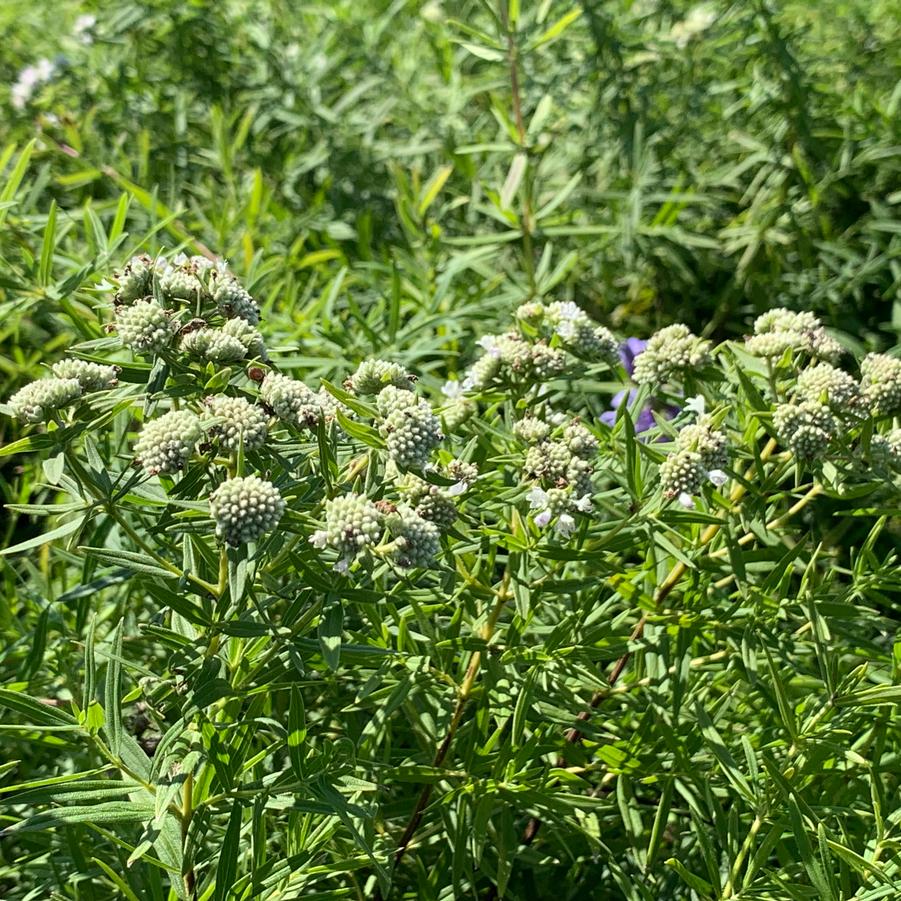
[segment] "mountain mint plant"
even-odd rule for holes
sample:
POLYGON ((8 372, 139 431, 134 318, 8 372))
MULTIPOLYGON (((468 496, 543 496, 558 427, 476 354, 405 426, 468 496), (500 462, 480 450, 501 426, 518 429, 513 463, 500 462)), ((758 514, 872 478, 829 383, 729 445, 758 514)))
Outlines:
MULTIPOLYGON (((894 854, 898 825, 853 812, 895 788, 894 751, 879 764, 897 695, 889 627, 857 628, 850 614, 857 606, 892 607, 884 585, 897 584, 896 512, 901 481, 901 361, 894 355, 853 356, 813 315, 774 309, 757 320, 747 340, 717 344, 677 323, 626 347, 571 300, 532 300, 510 311, 507 329, 464 348, 465 369, 443 372, 455 359, 437 355, 418 371, 400 351, 317 383, 266 342, 258 303, 225 265, 200 257, 136 256, 97 290, 106 327, 9 399, 4 411, 32 431, 7 452, 42 454, 46 484, 11 510, 51 521, 46 531, 4 551, 14 559, 50 542, 71 579, 52 603, 78 605, 84 630, 69 643, 83 654, 83 679, 53 686, 52 704, 13 687, 0 694, 25 736, 79 749, 83 770, 21 780, 3 842, 21 844, 49 822, 90 823, 98 832, 90 857, 113 880, 146 878, 147 898, 499 897, 531 860, 589 859, 615 898, 763 898, 761 869, 779 835, 796 834, 800 855, 825 855, 805 842, 814 811, 848 826, 847 883, 865 885, 876 856, 894 854), (775 711, 763 731, 729 726, 760 686, 775 711), (868 722, 873 738, 845 745, 850 722, 868 722), (771 644, 793 649, 794 670, 772 659, 771 644), (453 888, 431 883, 438 871, 454 872, 453 888), (101 616, 98 598, 114 600, 115 617, 101 616), (634 838, 606 844, 613 826, 634 838), (711 824, 699 835, 686 811, 711 824), (656 855, 670 863, 647 874, 656 855)), ((550 886, 521 883, 514 897, 550 897, 550 886)))

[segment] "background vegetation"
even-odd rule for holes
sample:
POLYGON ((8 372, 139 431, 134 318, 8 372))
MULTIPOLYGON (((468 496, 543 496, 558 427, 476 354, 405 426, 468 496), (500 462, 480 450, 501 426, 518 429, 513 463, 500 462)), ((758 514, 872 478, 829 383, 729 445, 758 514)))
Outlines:
MULTIPOLYGON (((533 298, 571 299, 625 337, 680 320, 713 339, 741 336, 757 313, 776 305, 816 311, 848 347, 861 351, 894 347, 901 324, 901 227, 901 10, 890 0, 795 2, 437 2, 218 0, 44 4, 12 0, 0 5, 0 398, 38 375, 74 341, 96 339, 108 316, 106 276, 136 251, 175 248, 224 256, 262 304, 269 341, 282 368, 337 381, 367 355, 397 359, 419 373, 427 396, 478 356, 477 337, 502 327, 518 304, 533 298), (43 58, 54 74, 22 103, 14 85, 43 58)), ((491 716, 514 716, 524 661, 498 661, 459 759, 463 773, 427 820, 457 841, 407 864, 401 889, 410 897, 584 897, 643 898, 739 897, 872 899, 897 895, 897 727, 883 701, 849 704, 835 720, 803 706, 806 697, 848 697, 856 668, 868 662, 889 686, 898 678, 896 564, 877 509, 835 545, 836 584, 813 613, 793 582, 788 614, 754 604, 670 647, 663 625, 632 680, 653 682, 653 692, 620 696, 605 727, 568 764, 622 775, 614 789, 596 772, 588 806, 571 805, 570 792, 530 797, 535 771, 511 788, 520 760, 553 762, 565 732, 588 699, 544 683, 532 744, 498 753, 491 716), (527 846, 518 844, 530 814, 543 805, 560 823, 527 846), (799 761, 792 775, 749 750, 747 733, 799 761), (718 878, 749 851, 762 880, 739 887, 718 878), (758 844, 744 845, 757 819, 770 825, 758 844), (467 796, 488 792, 493 804, 465 805, 467 796), (684 686, 667 682, 678 662, 684 686), (767 820, 778 805, 790 819, 767 820)), ((428 687, 352 653, 334 668, 311 625, 302 695, 324 756, 317 763, 350 790, 375 757, 392 770, 392 794, 351 817, 330 794, 286 814, 286 834, 273 840, 306 880, 270 897, 365 897, 368 860, 360 845, 401 820, 428 774, 425 733, 407 727, 443 715, 428 687)), ((89 622, 101 641, 124 614, 128 679, 174 676, 171 648, 154 638, 155 598, 104 577, 57 546, 2 563, 0 677, 6 689, 63 701, 80 694, 89 622)), ((0 897, 166 898, 162 884, 134 874, 113 831, 75 824, 0 840, 0 897)), ((92 758, 48 731, 24 734, 13 711, 4 715, 4 758, 16 783, 87 769, 92 758)), ((585 668, 615 660, 632 626, 617 606, 570 611, 587 630, 575 640, 585 668)), ((57 497, 40 454, 11 453, 1 458, 4 502, 44 503, 57 497)), ((45 521, 7 510, 2 528, 7 545, 38 535, 45 521)), ((345 645, 366 645, 367 620, 348 617, 345 645)), ((808 542, 798 557, 813 574, 828 569, 808 542)), ((8 446, 22 436, 20 425, 1 419, 0 442, 8 446)), ((256 855, 268 837, 247 834, 240 853, 256 855)), ((753 564, 771 568, 775 592, 783 563, 772 555, 753 564)), ((3 811, 4 824, 26 815, 25 800, 3 811)), ((408 648, 441 640, 441 634, 416 634, 408 648)))

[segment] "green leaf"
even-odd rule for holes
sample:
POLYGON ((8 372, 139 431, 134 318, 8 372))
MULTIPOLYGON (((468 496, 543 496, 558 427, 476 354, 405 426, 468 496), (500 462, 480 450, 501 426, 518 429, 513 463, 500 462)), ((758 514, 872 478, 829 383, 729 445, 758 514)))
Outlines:
POLYGON ((344 615, 343 606, 340 599, 332 594, 326 601, 321 616, 318 631, 318 638, 323 657, 328 667, 332 670, 337 670, 340 660, 344 615))
POLYGON ((121 619, 114 630, 110 640, 111 647, 108 656, 104 697, 105 719, 104 730, 110 751, 115 757, 119 756, 124 732, 121 713, 121 673, 122 633, 123 623, 121 619))

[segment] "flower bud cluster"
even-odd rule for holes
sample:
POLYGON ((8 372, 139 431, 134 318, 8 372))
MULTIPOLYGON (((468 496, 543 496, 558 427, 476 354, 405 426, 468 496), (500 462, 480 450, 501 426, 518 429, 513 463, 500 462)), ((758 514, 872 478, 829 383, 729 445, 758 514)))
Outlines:
POLYGON ((412 473, 405 473, 395 478, 395 488, 420 517, 436 524, 441 531, 448 531, 457 519, 459 514, 454 499, 464 493, 478 476, 478 469, 472 464, 454 460, 445 469, 445 475, 457 480, 452 486, 444 487, 432 484, 412 473))
POLYGON ((530 446, 524 455, 524 477, 534 485, 527 495, 535 524, 542 528, 555 519, 555 530, 565 537, 575 529, 574 513, 588 513, 592 510, 591 496, 594 490, 592 482, 599 447, 596 437, 579 420, 569 420, 565 417, 549 416, 550 421, 529 415, 516 423, 513 428, 515 436, 530 446))
POLYGON ((709 481, 719 488, 729 478, 723 469, 728 465, 727 440, 725 433, 715 427, 711 417, 701 413, 696 421, 682 428, 677 435, 674 449, 660 465, 659 476, 665 499, 678 498, 681 505, 691 508, 694 503, 693 497, 701 492, 705 483, 709 481))
POLYGON ((866 356, 861 364, 862 390, 865 399, 873 413, 877 415, 891 415, 901 412, 901 358, 872 353, 866 356))
POLYGON ((829 407, 816 401, 806 400, 778 405, 773 414, 773 424, 779 440, 799 458, 810 459, 820 456, 824 453, 838 430, 838 424, 829 407))
POLYGON ((350 493, 327 500, 325 504, 325 529, 315 532, 309 540, 317 548, 331 547, 339 553, 339 570, 345 571, 358 555, 377 544, 384 531, 384 514, 374 503, 364 496, 350 493))
POLYGON ((710 342, 695 335, 683 324, 674 324, 658 331, 650 338, 644 351, 635 358, 633 377, 638 384, 660 384, 667 381, 673 376, 696 370, 710 364, 710 342))
POLYGON ((389 533, 394 540, 391 552, 392 558, 400 568, 423 568, 431 565, 440 551, 440 529, 438 524, 424 517, 416 511, 405 505, 400 505, 392 512, 386 514, 385 521, 389 533))
POLYGON ((180 346, 181 351, 189 355, 220 364, 237 362, 245 357, 246 349, 241 341, 219 329, 203 327, 185 333, 181 339, 180 346))
POLYGON ((22 387, 9 399, 9 405, 17 418, 25 422, 34 423, 45 423, 56 414, 79 398, 82 393, 82 387, 78 379, 54 377, 34 381, 22 387))
POLYGON ((379 431, 385 439, 388 455, 395 464, 402 468, 422 468, 428 463, 430 455, 443 438, 440 421, 428 403, 411 392, 390 385, 382 389, 376 399, 376 404, 383 417, 379 431))
POLYGON ((399 389, 410 390, 414 379, 400 363, 380 360, 368 360, 362 362, 354 373, 345 382, 345 388, 358 396, 377 395, 389 386, 399 389))
POLYGON ((99 364, 75 358, 68 358, 55 363, 52 367, 52 374, 59 379, 75 379, 84 392, 98 391, 113 388, 118 384, 118 375, 121 369, 117 366, 99 364))
POLYGON ((233 363, 245 358, 267 359, 262 337, 254 326, 259 320, 259 309, 254 300, 222 263, 215 263, 204 257, 178 255, 169 260, 153 260, 144 254, 132 258, 114 279, 117 286, 114 330, 118 332, 121 341, 137 353, 158 354, 167 350, 187 317, 192 319, 182 328, 179 350, 186 354, 216 363, 233 363))
POLYGON ((268 417, 261 407, 250 403, 244 398, 222 395, 206 398, 205 402, 215 420, 210 429, 210 435, 226 451, 235 451, 242 447, 246 451, 261 447, 266 441, 268 430, 268 417))
POLYGON ((145 254, 141 254, 132 258, 114 278, 118 289, 115 295, 115 304, 127 304, 146 297, 152 293, 152 282, 155 265, 154 260, 145 254))
POLYGON ((281 519, 285 509, 285 502, 277 488, 270 482, 254 476, 229 479, 221 483, 210 497, 210 511, 215 523, 216 536, 233 546, 254 541, 273 529, 281 519))
POLYGON ((531 343, 516 332, 509 332, 498 336, 485 336, 479 342, 486 353, 471 366, 463 383, 464 390, 483 389, 491 386, 512 383, 520 384, 539 385, 562 374, 567 369, 568 361, 565 352, 558 348, 551 347, 544 339, 531 343))
POLYGON ((210 273, 210 288, 213 300, 219 313, 228 320, 242 320, 251 325, 256 325, 260 319, 260 312, 258 304, 236 278, 225 270, 217 268, 210 273))
POLYGON ((850 374, 824 362, 820 362, 815 365, 801 371, 793 388, 793 395, 800 400, 826 404, 837 416, 857 416, 864 412, 865 406, 858 383, 850 374))
POLYGON ((184 353, 217 363, 228 363, 250 358, 266 359, 266 350, 261 334, 256 328, 244 320, 236 318, 226 321, 220 329, 202 325, 192 330, 184 330, 179 347, 184 353))
POLYGON ((871 447, 874 459, 879 463, 897 471, 901 471, 901 428, 894 428, 885 435, 877 434, 872 436, 871 447))
POLYGON ((700 493, 708 476, 708 471, 703 462, 702 455, 696 451, 683 449, 669 455, 660 465, 659 476, 663 491, 663 496, 668 499, 677 498, 685 506, 693 505, 692 496, 700 493))
POLYGON ((721 470, 728 465, 727 440, 726 434, 715 428, 711 417, 707 415, 701 415, 696 422, 686 426, 679 431, 676 440, 676 449, 695 452, 699 454, 703 465, 706 471, 721 470))
POLYGON ((319 422, 330 410, 325 405, 323 396, 315 392, 302 382, 277 372, 271 371, 265 377, 260 390, 260 399, 279 419, 298 428, 316 428, 319 422))
POLYGON ((768 358, 781 357, 786 351, 806 353, 814 358, 834 362, 841 356, 843 350, 840 344, 826 332, 818 318, 809 312, 795 312, 782 308, 776 308, 758 317, 754 324, 754 334, 746 339, 746 349, 754 355, 768 358))
POLYGON ((149 474, 170 473, 182 469, 193 454, 195 447, 203 435, 201 420, 192 411, 179 410, 169 412, 146 423, 135 446, 135 457, 149 474))
POLYGON ((516 312, 517 319, 535 328, 548 340, 555 338, 572 354, 587 361, 612 365, 618 359, 618 342, 607 328, 595 324, 581 308, 570 300, 546 305, 539 302, 531 302, 521 305, 516 312))
POLYGON ((162 307, 155 299, 138 299, 132 305, 116 307, 115 316, 115 328, 122 343, 139 354, 157 354, 165 350, 173 340, 175 328, 169 312, 162 307))

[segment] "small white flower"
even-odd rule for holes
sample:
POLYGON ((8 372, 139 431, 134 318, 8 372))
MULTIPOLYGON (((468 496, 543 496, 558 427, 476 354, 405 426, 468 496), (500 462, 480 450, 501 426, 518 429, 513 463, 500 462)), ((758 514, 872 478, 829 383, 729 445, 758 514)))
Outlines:
POLYGON ((453 380, 447 380, 444 384, 441 390, 443 395, 447 398, 451 400, 457 399, 462 395, 464 390, 462 385, 459 381, 453 380))
POLYGON ((531 509, 538 509, 546 507, 548 502, 548 495, 544 490, 537 486, 531 489, 527 495, 527 499, 529 500, 531 509))
POLYGON ((50 60, 46 58, 42 58, 37 64, 36 68, 38 81, 43 82, 49 81, 54 75, 56 68, 55 64, 50 60))
POLYGON ((501 351, 497 346, 496 336, 491 335, 487 335, 479 339, 478 343, 491 357, 498 357, 501 355, 501 351))
POLYGON ((590 495, 585 494, 574 502, 574 505, 580 512, 587 513, 591 512, 592 508, 592 501, 590 495))
POLYGON ((697 395, 686 400, 684 404, 684 409, 694 413, 699 416, 704 414, 706 407, 706 403, 705 398, 701 395, 697 395))
POLYGON ((323 530, 316 530, 311 537, 310 535, 309 541, 313 546, 319 549, 322 549, 326 547, 328 542, 328 533, 323 530))
POLYGON ((678 501, 680 505, 688 509, 694 508, 694 500, 692 496, 686 492, 681 492, 678 497, 678 501))
POLYGON ((551 413, 547 418, 553 425, 560 426, 569 422, 569 417, 565 414, 559 411, 551 413))
POLYGON ((30 65, 21 70, 18 77, 17 85, 26 88, 33 88, 40 82, 41 78, 38 67, 30 65))
POLYGON ((538 527, 542 528, 548 525, 552 515, 550 509, 543 509, 541 512, 534 516, 534 522, 538 527))
POLYGON ((339 573, 343 574, 348 572, 350 564, 348 558, 343 558, 337 562, 334 566, 334 570, 339 573))
POLYGON ((565 301, 559 303, 556 307, 556 312, 559 319, 566 321, 571 321, 580 318, 584 315, 580 307, 575 303, 571 301, 565 301))
POLYGON ((729 478, 727 473, 720 469, 712 469, 707 474, 709 479, 717 488, 722 487, 729 478))
POLYGON ((467 482, 463 480, 460 480, 446 489, 446 493, 447 497, 456 497, 461 495, 467 490, 469 486, 467 482))
POLYGON ((96 16, 89 14, 85 14, 78 17, 74 23, 73 34, 78 39, 84 44, 88 45, 93 42, 93 36, 89 33, 96 23, 96 16))
POLYGON ((576 524, 574 519, 570 514, 564 513, 559 516, 555 525, 555 531, 566 538, 575 530, 576 524))
POLYGON ((470 374, 465 377, 462 383, 462 390, 467 391, 474 389, 476 385, 475 377, 470 374))
POLYGON ((560 337, 566 339, 571 339, 576 335, 577 329, 575 324, 572 319, 564 319, 554 329, 555 333, 560 337))
POLYGON ((25 107, 32 94, 32 88, 26 85, 16 83, 11 90, 11 103, 14 108, 20 110, 25 107))

